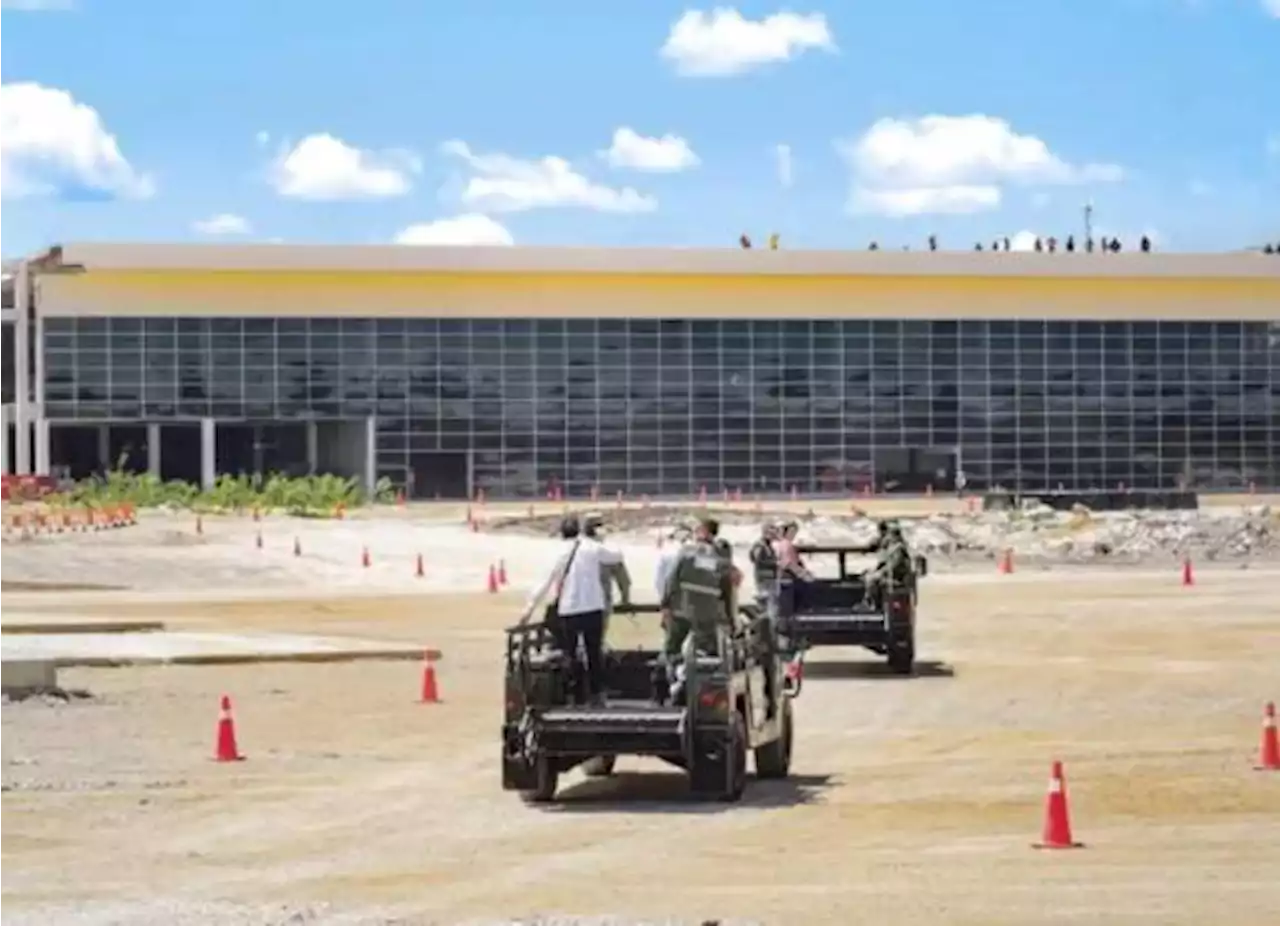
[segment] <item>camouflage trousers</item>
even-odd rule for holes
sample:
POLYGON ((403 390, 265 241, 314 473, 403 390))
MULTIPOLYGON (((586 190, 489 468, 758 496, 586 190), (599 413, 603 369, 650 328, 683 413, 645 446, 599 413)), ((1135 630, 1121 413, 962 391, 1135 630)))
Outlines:
POLYGON ((713 654, 717 652, 718 640, 714 626, 700 622, 696 625, 688 619, 672 615, 667 621, 664 633, 663 652, 669 662, 681 655, 682 648, 688 636, 693 633, 696 648, 700 651, 713 654))

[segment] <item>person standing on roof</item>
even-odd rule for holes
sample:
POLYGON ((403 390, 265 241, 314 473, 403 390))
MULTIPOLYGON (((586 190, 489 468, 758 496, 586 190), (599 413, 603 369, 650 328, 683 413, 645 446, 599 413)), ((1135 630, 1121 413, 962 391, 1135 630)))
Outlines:
POLYGON ((604 681, 603 640, 608 599, 603 580, 604 568, 625 563, 622 554, 606 547, 595 537, 583 536, 577 518, 569 517, 562 523, 561 534, 564 539, 572 542, 559 558, 544 583, 531 594, 520 622, 528 622, 540 602, 554 591, 554 596, 548 604, 548 613, 554 609, 556 621, 561 627, 562 648, 574 659, 580 640, 586 655, 586 681, 579 691, 581 698, 599 706, 604 700, 604 681))

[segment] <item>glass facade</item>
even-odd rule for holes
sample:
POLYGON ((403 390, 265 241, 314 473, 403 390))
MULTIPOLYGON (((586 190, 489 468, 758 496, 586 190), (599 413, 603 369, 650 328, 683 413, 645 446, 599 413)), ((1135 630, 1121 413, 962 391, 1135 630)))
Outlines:
POLYGON ((871 474, 884 486, 886 462, 905 448, 957 457, 971 488, 1195 487, 1218 488, 1280 485, 1280 323, 997 320, 745 320, 329 318, 50 318, 45 321, 46 411, 54 421, 291 420, 376 418, 378 473, 403 483, 415 454, 469 453, 473 485, 495 496, 543 494, 552 483, 577 496, 588 491, 669 494, 739 488, 748 491, 843 491, 871 474))

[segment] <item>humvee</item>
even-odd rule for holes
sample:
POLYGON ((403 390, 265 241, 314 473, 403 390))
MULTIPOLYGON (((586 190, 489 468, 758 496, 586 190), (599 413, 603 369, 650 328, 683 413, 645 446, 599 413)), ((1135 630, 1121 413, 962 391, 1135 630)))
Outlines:
POLYGON ((860 646, 886 657, 890 670, 896 674, 909 675, 913 672, 915 657, 915 620, 918 595, 918 579, 927 575, 928 565, 925 556, 912 556, 912 570, 904 581, 889 583, 876 601, 867 595, 866 573, 850 570, 850 557, 868 554, 867 546, 851 545, 803 545, 796 548, 800 556, 815 557, 834 556, 837 568, 834 576, 817 578, 811 581, 780 580, 775 591, 778 628, 785 648, 801 651, 814 646, 860 646))
MULTIPOLYGON (((610 775, 620 755, 654 756, 686 771, 693 793, 730 802, 740 800, 747 783, 748 753, 753 753, 757 778, 780 779, 789 775, 793 740, 792 698, 799 693, 801 676, 788 662, 769 619, 753 611, 747 622, 718 633, 718 653, 697 652, 691 634, 683 646, 684 694, 674 704, 668 696, 667 666, 659 648, 607 651, 606 656, 607 697, 605 706, 574 704, 571 695, 575 658, 559 649, 554 633, 544 621, 507 628, 502 764, 504 790, 517 790, 528 803, 553 801, 561 774, 581 764, 589 777, 610 775)), ((659 613, 656 605, 614 609, 614 613, 659 613)))

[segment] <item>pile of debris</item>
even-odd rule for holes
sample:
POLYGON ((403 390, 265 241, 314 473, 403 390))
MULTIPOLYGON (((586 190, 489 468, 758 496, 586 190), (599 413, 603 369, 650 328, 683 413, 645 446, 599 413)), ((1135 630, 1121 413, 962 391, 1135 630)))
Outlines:
MULTIPOLYGON (((1079 505, 1070 511, 1060 511, 1031 500, 1018 509, 898 519, 912 548, 944 567, 990 562, 1008 551, 1026 565, 1163 564, 1189 555, 1198 561, 1280 563, 1280 515, 1267 507, 1189 511, 1151 511, 1093 512, 1079 505)), ((602 509, 608 533, 623 542, 654 542, 680 525, 692 525, 701 514, 709 513, 720 521, 722 535, 736 547, 749 545, 758 537, 762 521, 794 518, 800 523, 800 542, 818 544, 867 543, 875 536, 877 519, 857 511, 849 515, 823 515, 675 506, 654 506, 643 509, 602 509)), ((490 530, 538 536, 556 536, 562 514, 513 518, 490 521, 490 530)))

